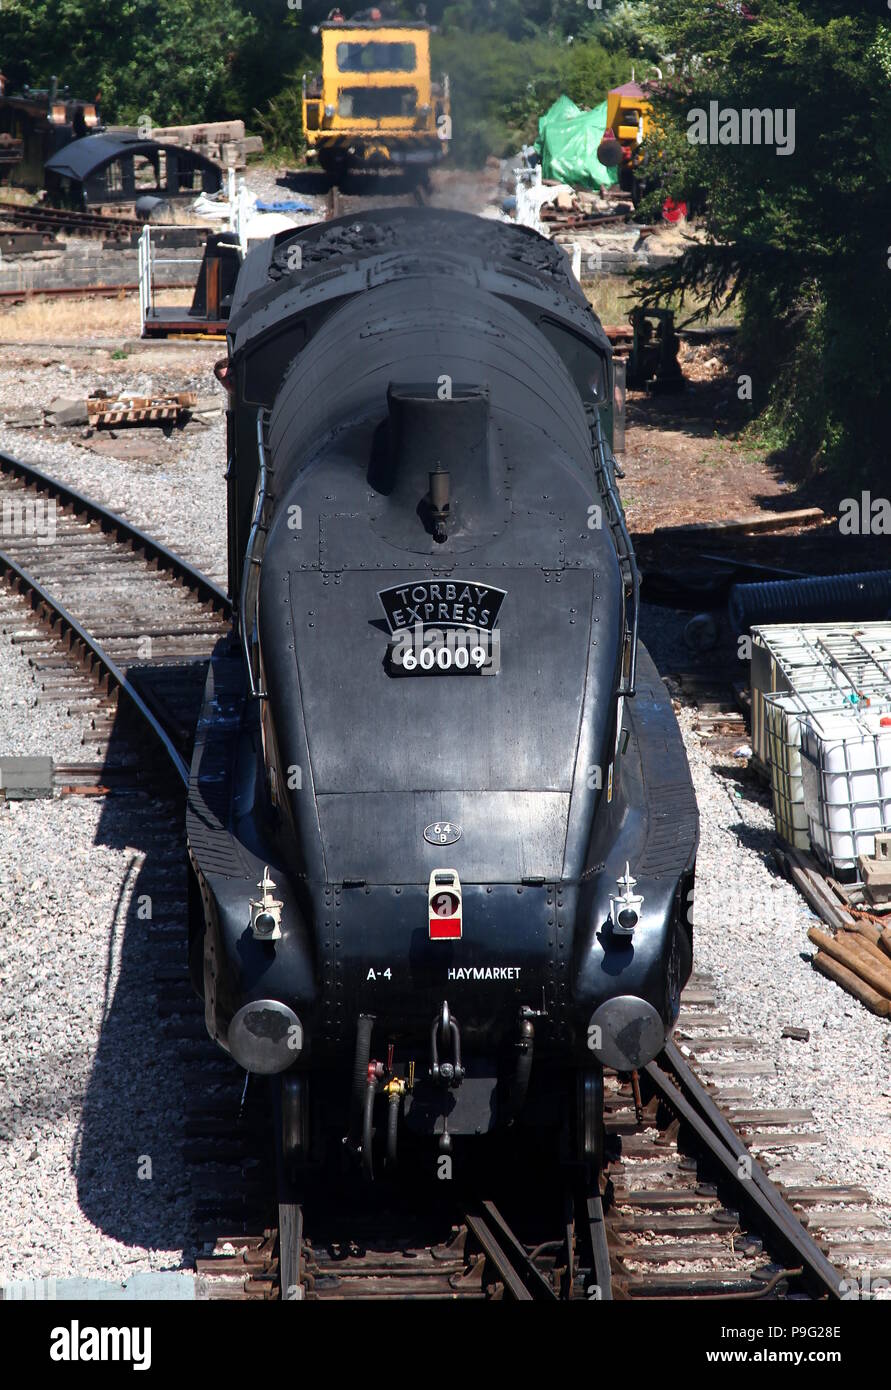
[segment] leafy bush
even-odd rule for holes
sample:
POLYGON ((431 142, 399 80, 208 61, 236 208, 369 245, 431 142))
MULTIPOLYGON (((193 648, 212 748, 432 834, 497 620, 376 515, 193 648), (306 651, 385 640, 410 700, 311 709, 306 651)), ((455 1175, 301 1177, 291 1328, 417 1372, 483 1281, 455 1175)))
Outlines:
POLYGON ((154 126, 196 121, 217 115, 235 53, 250 42, 255 32, 253 19, 233 0, 102 0, 101 5, 88 0, 9 0, 0 7, 0 51, 4 56, 4 68, 11 80, 45 86, 54 73, 78 95, 92 97, 100 91, 104 115, 114 122, 137 124, 146 115, 154 126))
POLYGON ((744 338, 757 369, 760 400, 768 403, 768 421, 805 464, 865 479, 883 479, 887 468, 888 401, 891 396, 891 94, 887 75, 891 54, 886 24, 837 0, 760 0, 746 9, 709 0, 652 0, 651 11, 662 28, 661 50, 676 55, 657 107, 660 130, 647 143, 664 192, 700 206, 709 242, 689 248, 680 262, 647 277, 650 300, 686 290, 720 303, 731 294, 740 300, 744 338), (720 109, 768 109, 794 113, 794 149, 780 156, 772 145, 691 144, 687 136, 693 109, 707 110, 714 100, 720 109))
POLYGON ((264 155, 277 161, 299 159, 305 150, 305 139, 302 116, 302 90, 300 77, 295 75, 289 81, 277 97, 271 98, 263 111, 255 109, 253 113, 256 130, 262 135, 264 143, 264 155))

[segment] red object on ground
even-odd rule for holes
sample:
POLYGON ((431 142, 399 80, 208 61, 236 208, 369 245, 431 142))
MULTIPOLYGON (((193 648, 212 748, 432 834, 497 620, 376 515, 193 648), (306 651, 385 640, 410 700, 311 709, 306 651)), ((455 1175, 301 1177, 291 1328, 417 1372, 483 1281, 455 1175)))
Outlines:
POLYGON ((687 213, 687 206, 686 202, 676 202, 670 197, 666 197, 663 203, 662 212, 664 220, 670 223, 676 223, 682 219, 686 219, 687 213))

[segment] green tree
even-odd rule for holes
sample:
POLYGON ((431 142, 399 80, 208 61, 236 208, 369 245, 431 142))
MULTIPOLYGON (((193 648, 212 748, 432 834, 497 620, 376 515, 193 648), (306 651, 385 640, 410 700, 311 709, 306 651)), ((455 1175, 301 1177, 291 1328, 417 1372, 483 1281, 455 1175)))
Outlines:
POLYGON ((5 70, 12 81, 45 86, 53 74, 81 95, 92 96, 100 91, 105 117, 117 122, 135 122, 147 114, 155 125, 202 120, 221 114, 228 77, 240 46, 248 43, 256 30, 252 19, 235 0, 101 0, 6 0, 0 8, 0 50, 5 70))
POLYGON ((714 304, 737 296, 742 312, 743 341, 756 356, 760 401, 791 447, 814 465, 877 479, 887 469, 891 355, 891 52, 888 24, 863 9, 835 0, 651 0, 662 51, 673 53, 673 70, 657 103, 659 128, 648 142, 649 169, 659 173, 660 192, 686 198, 701 210, 708 242, 688 249, 681 262, 647 279, 650 301, 681 291, 707 292, 714 304), (786 153, 775 144, 691 143, 697 111, 708 111, 714 101, 719 111, 767 110, 784 113, 786 153))

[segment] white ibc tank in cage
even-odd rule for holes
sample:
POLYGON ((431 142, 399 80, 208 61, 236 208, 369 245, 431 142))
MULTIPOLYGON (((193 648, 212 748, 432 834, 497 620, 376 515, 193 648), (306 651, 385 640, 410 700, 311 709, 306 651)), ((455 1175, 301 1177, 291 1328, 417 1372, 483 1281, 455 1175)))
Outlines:
POLYGON ((816 851, 836 870, 854 869, 858 855, 873 856, 876 834, 891 830, 891 714, 878 711, 867 711, 858 715, 837 713, 807 716, 802 728, 802 785, 811 841, 816 851))
POLYGON ((809 714, 850 710, 850 704, 841 692, 825 691, 806 696, 791 694, 769 695, 764 698, 767 760, 769 766, 774 818, 777 831, 788 844, 800 849, 809 850, 811 845, 802 781, 801 745, 803 724, 809 714))

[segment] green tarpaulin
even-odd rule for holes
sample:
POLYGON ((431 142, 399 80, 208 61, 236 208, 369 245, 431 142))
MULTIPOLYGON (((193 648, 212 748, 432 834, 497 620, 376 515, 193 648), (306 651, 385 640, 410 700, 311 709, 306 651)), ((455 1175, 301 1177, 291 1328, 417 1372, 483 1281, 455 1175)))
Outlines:
POLYGON ((618 170, 604 167, 597 158, 597 150, 606 128, 607 104, 605 100, 590 111, 582 111, 566 95, 561 95, 539 121, 539 138, 535 146, 541 157, 543 177, 560 180, 576 187, 595 188, 616 183, 618 179, 618 170))

